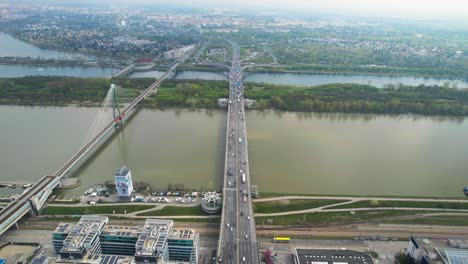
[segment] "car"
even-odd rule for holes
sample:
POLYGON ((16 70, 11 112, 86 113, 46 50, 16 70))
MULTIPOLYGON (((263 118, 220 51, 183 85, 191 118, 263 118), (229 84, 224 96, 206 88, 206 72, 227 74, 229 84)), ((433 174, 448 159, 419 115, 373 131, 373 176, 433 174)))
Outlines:
POLYGON ((233 227, 232 228, 231 226, 230 231, 233 231, 233 227))
POLYGON ((247 220, 251 221, 250 220, 250 216, 247 216, 247 220))
POLYGON ((240 212, 240 215, 243 216, 243 212, 240 212))
POLYGON ((246 260, 245 255, 243 258, 242 256, 242 261, 245 262, 246 260))
POLYGON ((248 235, 247 234, 244 236, 246 240, 247 238, 248 240, 248 235))

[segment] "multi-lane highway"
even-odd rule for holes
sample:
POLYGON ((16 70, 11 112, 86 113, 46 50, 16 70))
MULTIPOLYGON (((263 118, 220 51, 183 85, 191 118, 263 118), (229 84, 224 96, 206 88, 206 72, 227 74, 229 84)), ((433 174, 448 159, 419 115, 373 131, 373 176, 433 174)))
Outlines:
POLYGON ((250 180, 248 159, 246 127, 243 97, 242 71, 239 59, 239 48, 236 43, 230 42, 233 46, 233 58, 229 75, 230 94, 229 98, 227 128, 226 147, 226 153, 223 196, 224 202, 223 208, 219 246, 218 259, 219 263, 243 263, 254 264, 259 263, 258 247, 256 237, 255 224, 252 207, 250 189, 250 180))

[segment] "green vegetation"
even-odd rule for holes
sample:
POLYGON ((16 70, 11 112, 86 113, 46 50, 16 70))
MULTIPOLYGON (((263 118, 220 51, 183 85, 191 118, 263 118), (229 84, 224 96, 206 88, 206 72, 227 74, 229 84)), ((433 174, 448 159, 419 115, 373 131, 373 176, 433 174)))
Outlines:
MULTIPOLYGON (((261 198, 283 197, 284 196, 308 196, 321 198, 319 197, 323 196, 327 196, 327 194, 315 194, 293 193, 284 193, 266 192, 262 192, 261 194, 261 198)), ((424 196, 405 196, 379 195, 377 199, 382 198, 405 198, 422 199, 426 198, 427 199, 453 199, 453 197, 446 197, 424 196)), ((353 197, 357 198, 368 197, 366 196, 361 196, 353 194, 343 194, 337 195, 334 194, 329 196, 340 197, 353 197)), ((460 197, 456 199, 463 199, 468 200, 468 197, 460 197)), ((370 196, 372 195, 367 195, 370 196)))
POLYGON ((240 50, 241 54, 240 55, 243 62, 243 64, 248 64, 252 63, 259 64, 267 64, 272 63, 274 62, 272 58, 267 52, 265 49, 265 47, 261 47, 256 45, 252 45, 248 46, 242 46, 240 50))
POLYGON ((151 107, 174 107, 207 108, 214 108, 218 107, 217 102, 218 98, 227 98, 229 93, 228 86, 229 86, 227 81, 221 81, 181 80, 168 80, 163 82, 157 93, 154 97, 147 100, 144 105, 151 107))
POLYGON ((395 256, 396 258, 396 259, 395 263, 402 264, 414 264, 414 259, 408 255, 404 253, 400 253, 395 256))
POLYGON ((371 255, 374 259, 378 259, 379 255, 378 253, 374 251, 369 251, 371 252, 365 252, 371 255))
POLYGON ((188 63, 181 65, 177 68, 177 71, 195 71, 214 72, 225 72, 229 71, 229 68, 226 64, 226 67, 224 67, 217 65, 197 65, 187 64, 188 63))
POLYGON ((272 219, 274 225, 339 225, 357 223, 381 223, 384 219, 389 218, 412 215, 416 214, 418 212, 410 211, 384 210, 379 211, 358 211, 353 214, 349 212, 323 212, 298 214, 279 216, 257 217, 255 219, 257 224, 266 224, 268 219, 272 219))
POLYGON ((422 225, 436 225, 459 226, 468 226, 467 216, 466 215, 460 216, 462 215, 429 215, 431 216, 427 216, 415 217, 411 219, 407 219, 395 220, 391 221, 391 223, 400 224, 412 224, 416 223, 422 225))
POLYGON ((102 206, 96 205, 98 206, 69 207, 65 206, 49 206, 44 208, 41 212, 42 215, 74 215, 97 214, 114 214, 112 213, 120 214, 129 213, 153 208, 156 206, 150 205, 131 205, 133 206, 126 205, 106 206, 102 206))
MULTIPOLYGON (((257 225, 266 224, 269 219, 273 220, 273 225, 344 225, 358 223, 392 223, 401 220, 406 220, 411 219, 420 213, 426 213, 428 212, 412 211, 388 210, 377 210, 375 211, 357 211, 352 214, 349 212, 323 212, 299 214, 276 216, 255 217, 255 221, 257 225)), ((464 225, 468 224, 465 216, 465 221, 464 225)))
POLYGON ((256 217, 255 220, 257 225, 267 224, 267 220, 272 220, 274 225, 312 225, 316 226, 323 225, 343 225, 359 223, 383 223, 420 224, 447 225, 460 225, 467 226, 466 216, 441 215, 439 216, 424 216, 429 212, 423 211, 381 210, 376 210, 374 211, 355 211, 354 213, 348 212, 323 212, 289 215, 265 217, 256 217))
POLYGON ((302 87, 282 85, 246 83, 245 97, 257 100, 256 108, 261 109, 271 108, 290 111, 321 112, 340 112, 390 114, 403 114, 410 113, 428 115, 450 115, 461 116, 468 115, 468 90, 461 90, 453 88, 437 86, 426 86, 422 85, 414 87, 406 86, 395 87, 391 85, 386 88, 381 89, 367 85, 353 84, 331 84, 312 87, 302 87))
POLYGON ((80 200, 78 199, 74 199, 76 200, 66 201, 61 201, 53 200, 49 202, 52 204, 75 204, 80 203, 80 200))
MULTIPOLYGON (((410 113, 426 115, 440 115, 463 116, 468 115, 468 89, 461 90, 444 86, 418 86, 414 87, 406 86, 395 87, 391 85, 381 89, 367 85, 353 84, 333 84, 310 87, 305 87, 282 85, 246 83, 246 98, 253 99, 257 101, 253 108, 260 109, 274 109, 290 111, 317 112, 367 113, 388 114, 403 114, 410 113)), ((62 105, 66 104, 95 105, 103 101, 112 80, 101 78, 44 77, 34 76, 19 78, 6 78, 0 79, 0 104, 45 105, 62 105)), ((228 97, 228 81, 180 80, 166 80, 160 87, 158 93, 144 101, 142 107, 160 107, 218 108, 217 99, 228 97)), ((147 78, 118 78, 113 80, 119 87, 118 92, 123 102, 128 101, 152 83, 155 79, 147 78)))
MULTIPOLYGON (((108 91, 111 81, 105 78, 85 78, 63 77, 39 76, 29 76, 18 78, 4 78, 0 79, 0 104, 42 105, 61 105, 73 103, 81 103, 85 105, 93 104, 102 102, 108 91)), ((134 97, 142 90, 152 83, 155 79, 140 79, 118 78, 113 80, 118 86, 127 87, 121 90, 125 97, 134 97)))
POLYGON ((468 210, 468 203, 452 202, 435 202, 413 201, 392 201, 370 200, 364 201, 356 201, 358 202, 348 204, 335 206, 328 208, 329 209, 357 208, 383 207, 399 207, 420 208, 427 208, 450 209, 464 209, 468 210))
POLYGON ((207 215, 202 211, 200 206, 188 207, 168 206, 166 206, 160 210, 151 211, 139 214, 137 215, 144 216, 176 216, 193 215, 197 216, 202 215, 207 215))
POLYGON ((291 211, 295 211, 309 209, 338 203, 348 201, 346 200, 329 200, 307 199, 296 199, 294 200, 286 200, 263 202, 257 202, 253 203, 255 213, 273 213, 291 211))

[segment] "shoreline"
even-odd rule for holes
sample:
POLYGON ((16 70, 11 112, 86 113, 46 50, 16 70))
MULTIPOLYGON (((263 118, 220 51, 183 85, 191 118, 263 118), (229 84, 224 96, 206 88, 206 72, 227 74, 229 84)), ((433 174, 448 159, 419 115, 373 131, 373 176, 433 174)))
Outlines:
POLYGON ((460 76, 433 76, 421 74, 415 74, 393 73, 383 73, 361 72, 357 72, 325 71, 313 71, 315 70, 308 71, 286 70, 282 69, 278 70, 255 70, 255 68, 252 70, 246 70, 246 75, 249 73, 257 73, 280 74, 298 74, 309 75, 307 74, 316 75, 322 74, 329 75, 357 75, 374 76, 379 77, 377 76, 382 76, 389 77, 387 76, 404 77, 414 77, 428 79, 446 79, 454 81, 464 81, 468 82, 468 78, 464 79, 464 77, 460 76))
MULTIPOLYGON (((303 114, 334 114, 338 115, 355 114, 366 116, 372 115, 379 116, 384 116, 399 117, 406 116, 426 118, 432 118, 455 119, 462 121, 468 117, 468 115, 427 115, 412 113, 403 113, 399 114, 393 113, 380 113, 358 112, 330 112, 308 111, 294 111, 284 110, 272 108, 261 109, 253 108, 247 108, 246 111, 261 111, 259 112, 267 111, 271 111, 284 113, 303 114)), ((23 104, 5 103, 1 101, 2 99, 0 98, 0 106, 23 107, 46 107, 44 108, 53 107, 65 108, 67 107, 90 108, 98 108, 102 106, 95 104, 88 104, 68 103, 46 104, 23 104)), ((207 111, 216 111, 225 109, 224 107, 210 108, 195 108, 179 106, 165 107, 156 107, 143 105, 138 109, 155 110, 164 111, 173 109, 174 110, 207 111)))

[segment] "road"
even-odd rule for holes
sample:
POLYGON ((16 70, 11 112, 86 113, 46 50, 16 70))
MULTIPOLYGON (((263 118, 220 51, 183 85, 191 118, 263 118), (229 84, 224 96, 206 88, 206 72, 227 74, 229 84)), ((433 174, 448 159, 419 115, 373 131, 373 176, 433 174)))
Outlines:
POLYGON ((229 83, 230 89, 228 111, 225 166, 223 196, 223 208, 218 255, 218 261, 222 263, 243 263, 254 264, 259 263, 258 247, 256 237, 255 222, 253 218, 253 213, 250 189, 250 180, 247 147, 247 141, 244 105, 243 98, 242 72, 239 60, 239 46, 235 43, 228 40, 233 47, 233 58, 231 62, 231 69, 229 73, 229 83))

